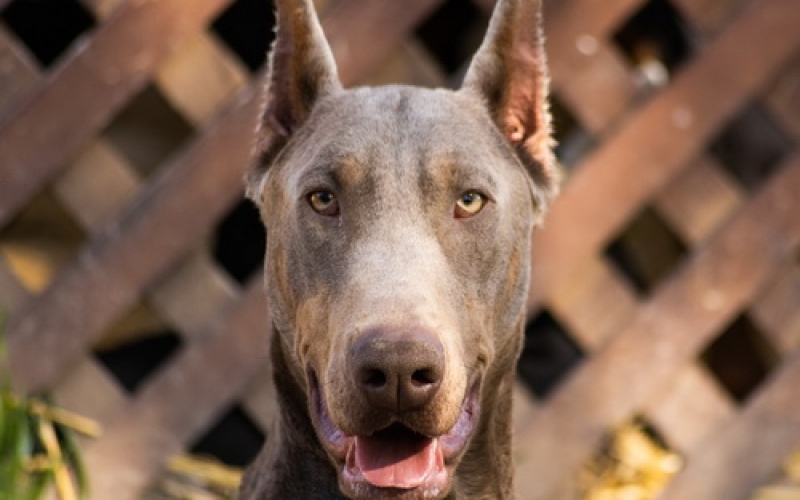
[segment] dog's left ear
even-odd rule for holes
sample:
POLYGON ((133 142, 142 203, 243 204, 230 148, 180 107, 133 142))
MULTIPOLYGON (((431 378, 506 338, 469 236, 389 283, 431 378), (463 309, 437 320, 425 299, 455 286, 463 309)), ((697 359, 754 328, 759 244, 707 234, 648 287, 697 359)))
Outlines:
POLYGON ((322 30, 312 0, 276 0, 277 22, 275 37, 270 54, 263 111, 257 137, 255 164, 251 168, 247 176, 248 194, 253 198, 257 193, 258 183, 275 158, 296 131, 305 123, 317 101, 324 96, 342 89, 332 52, 322 30))
POLYGON ((545 209, 558 190, 560 175, 553 151, 554 142, 551 136, 551 118, 549 112, 547 98, 549 84, 541 21, 541 0, 498 0, 484 41, 473 59, 464 80, 462 91, 476 93, 486 104, 497 126, 512 146, 534 181, 534 196, 540 209, 545 209))

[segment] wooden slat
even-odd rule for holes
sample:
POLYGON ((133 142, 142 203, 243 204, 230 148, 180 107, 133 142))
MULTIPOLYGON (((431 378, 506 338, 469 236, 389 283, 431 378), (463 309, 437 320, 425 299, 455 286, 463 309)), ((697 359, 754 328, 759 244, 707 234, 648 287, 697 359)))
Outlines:
POLYGON ((645 405, 643 410, 649 422, 657 427, 660 433, 673 449, 688 459, 706 437, 720 426, 735 417, 737 408, 731 399, 707 371, 694 362, 681 369, 680 373, 675 376, 665 390, 653 395, 645 405))
MULTIPOLYGON (((600 134, 613 124, 615 119, 621 116, 630 105, 639 92, 632 77, 629 65, 624 62, 621 55, 601 41, 591 35, 583 34, 575 42, 584 58, 584 62, 579 73, 558 80, 555 89, 559 97, 573 112, 583 127, 593 134, 600 134)), ((554 75, 558 71, 554 68, 554 75)))
POLYGON ((712 499, 748 500, 753 490, 776 476, 784 459, 800 446, 800 412, 798 408, 798 384, 800 380, 800 351, 796 353, 783 364, 734 421, 720 429, 712 439, 707 440, 696 450, 686 468, 669 485, 658 500, 712 499))
POLYGON ((795 156, 750 202, 737 218, 638 310, 631 323, 569 378, 532 421, 529 432, 518 437, 518 445, 523 451, 525 460, 518 469, 518 490, 531 500, 547 500, 576 473, 582 462, 588 458, 608 428, 631 416, 653 394, 667 386, 669 382, 734 314, 742 308, 795 251, 800 240, 800 199, 796 195, 800 187, 800 156, 795 156))
POLYGON ((372 72, 366 80, 364 84, 376 86, 380 85, 401 83, 426 87, 439 87, 446 86, 446 76, 428 54, 422 44, 414 40, 407 40, 385 60, 380 68, 376 71, 372 72))
POLYGON ((229 0, 146 0, 129 2, 100 27, 88 43, 79 47, 55 70, 45 86, 13 117, 0 128, 0 227, 9 220, 23 204, 46 183, 71 156, 105 125, 133 94, 143 87, 156 65, 184 36, 201 29, 229 0))
POLYGON ((636 310, 638 301, 634 291, 630 287, 608 262, 601 258, 597 258, 584 262, 580 269, 576 269, 570 282, 562 284, 548 299, 548 305, 564 322, 567 329, 585 349, 596 349, 616 333, 626 323, 636 310))
POLYGON ((652 100, 599 149, 580 164, 547 216, 544 228, 535 235, 532 256, 534 280, 528 305, 532 310, 542 298, 568 279, 575 266, 597 252, 652 195, 663 187, 699 153, 704 143, 757 90, 764 86, 800 45, 800 31, 794 28, 800 21, 800 12, 794 0, 759 0, 752 3, 734 24, 680 73, 670 86, 652 100), (747 50, 742 50, 742 40, 748 40, 747 50))
POLYGON ((324 30, 328 38, 340 71, 340 76, 345 86, 353 85, 369 76, 370 70, 380 64, 383 59, 394 51, 417 25, 444 0, 407 0, 400 2, 393 0, 374 0, 372 1, 344 1, 335 3, 322 13, 324 30))
POLYGON ((28 54, 18 46, 19 42, 7 30, 4 26, 0 24, 0 124, 4 121, 5 117, 19 105, 21 101, 39 81, 39 72, 36 64, 28 54))
POLYGON ((129 0, 79 0, 98 17, 104 20, 111 16, 115 10, 119 8, 129 0))
POLYGON ((748 0, 673 0, 674 5, 680 9, 687 17, 689 22, 706 34, 712 34, 718 31, 734 15, 736 10, 742 6, 748 0))
POLYGON ((17 280, 4 257, 0 254, 0 311, 7 316, 24 302, 28 297, 24 288, 17 280))
MULTIPOLYGON (((135 205, 94 239, 81 256, 46 293, 11 318, 8 333, 15 383, 20 390, 38 390, 46 388, 100 336, 104 328, 136 300, 143 289, 171 266, 175 264, 241 194, 241 176, 249 158, 259 90, 251 87, 244 91, 229 110, 181 157, 163 169, 164 175, 146 187, 135 205), (32 362, 42 357, 53 360, 46 364, 32 362)), ((410 30, 426 11, 427 5, 408 4, 394 21, 410 30)), ((365 46, 361 54, 368 60, 381 60, 385 50, 391 50, 393 46, 383 43, 365 46)), ((373 0, 349 0, 337 13, 358 11, 358 6, 379 4, 373 0)), ((348 67, 345 60, 339 66, 345 81, 352 72, 366 70, 363 66, 348 67)), ((387 31, 382 35, 399 44, 405 36, 400 32, 387 31)), ((389 3, 395 0, 380 0, 389 3)))
POLYGON ((696 246, 700 244, 742 204, 745 195, 742 189, 726 174, 719 163, 710 158, 701 158, 697 163, 678 175, 676 179, 655 197, 654 206, 666 219, 689 246, 696 246))
POLYGON ((260 280, 256 280, 224 320, 212 325, 201 341, 191 343, 151 382, 141 389, 135 401, 123 406, 108 424, 103 438, 89 446, 84 456, 89 469, 103 472, 91 476, 91 499, 133 500, 137 498, 170 456, 177 453, 213 423, 223 409, 232 404, 253 378, 268 367, 268 311, 260 280))
POLYGON ((612 2, 597 2, 593 0, 573 0, 558 2, 544 2, 545 31, 549 45, 552 49, 549 60, 557 86, 560 79, 567 78, 585 64, 585 55, 579 49, 578 39, 583 36, 591 36, 603 41, 631 14, 644 3, 644 0, 619 0, 612 2))
POLYGON ((782 127, 796 139, 800 139, 800 83, 800 51, 790 63, 786 65, 785 70, 773 84, 766 96, 765 100, 771 113, 778 118, 782 127))
POLYGON ((86 357, 76 367, 63 375, 58 384, 53 390, 51 394, 56 404, 65 409, 73 411, 80 415, 94 420, 102 425, 128 401, 128 396, 120 384, 92 357, 86 357))
POLYGON ((260 428, 268 432, 275 420, 272 420, 278 415, 278 404, 272 377, 271 365, 265 362, 256 375, 252 377, 247 387, 242 395, 243 405, 249 415, 258 424, 260 428))
POLYGON ((752 317, 775 346, 779 352, 786 353, 792 352, 800 347, 800 256, 796 261, 788 263, 777 278, 752 305, 750 311, 752 317))
POLYGON ((199 249, 173 269, 166 278, 156 283, 149 293, 153 305, 162 317, 178 327, 185 337, 192 337, 202 332, 204 326, 215 317, 218 311, 235 298, 238 287, 229 275, 218 267, 205 249, 199 249))
POLYGON ((69 208, 71 214, 85 229, 96 231, 107 221, 117 215, 122 208, 136 196, 140 187, 138 176, 135 169, 108 141, 98 140, 85 149, 77 158, 73 165, 54 181, 53 190, 63 205, 69 208))
POLYGON ((529 389, 525 387, 521 381, 518 381, 514 384, 512 396, 513 400, 512 411, 512 425, 515 434, 523 432, 528 426, 534 417, 540 405, 535 399, 533 395, 529 389))
POLYGON ((174 106, 193 124, 202 124, 218 113, 231 98, 248 83, 247 71, 236 59, 214 36, 204 33, 197 33, 184 40, 175 51, 158 69, 155 76, 159 88, 174 106))

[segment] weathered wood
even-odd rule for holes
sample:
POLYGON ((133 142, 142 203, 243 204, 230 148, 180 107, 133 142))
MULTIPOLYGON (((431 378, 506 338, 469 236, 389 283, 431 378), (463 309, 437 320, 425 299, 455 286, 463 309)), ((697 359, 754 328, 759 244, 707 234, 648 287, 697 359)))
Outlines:
POLYGON ((800 380, 800 351, 796 351, 777 371, 753 398, 737 418, 718 430, 711 439, 706 439, 693 455, 685 470, 672 480, 664 492, 659 496, 659 500, 710 499, 743 500, 751 498, 751 492, 777 474, 784 459, 800 446, 800 416, 797 387, 800 380))
POLYGON ((701 30, 704 34, 713 35, 724 26, 724 25, 747 0, 674 0, 673 2, 692 24, 701 30))
POLYGON ((247 70, 213 37, 204 33, 197 33, 185 39, 156 71, 155 80, 159 88, 183 116, 195 124, 201 124, 208 121, 215 114, 222 110, 227 102, 248 83, 247 70))
POLYGON ((607 261, 595 257, 583 263, 571 276, 571 281, 563 283, 548 299, 548 306, 563 319, 568 330, 583 347, 592 350, 599 348, 606 340, 614 335, 628 320, 634 313, 638 304, 638 299, 631 287, 607 261))
POLYGON ((206 324, 213 319, 220 310, 235 299, 238 286, 231 277, 219 268, 205 249, 198 249, 171 270, 166 278, 155 283, 149 294, 153 307, 157 309, 160 316, 177 326, 185 337, 192 337, 202 332, 206 324))
POLYGON ((581 163, 548 214, 544 228, 536 234, 532 251, 533 275, 529 305, 531 309, 561 283, 567 282, 574 267, 600 250, 647 199, 664 186, 698 154, 703 145, 739 107, 770 79, 800 45, 800 30, 794 29, 800 22, 800 11, 793 0, 760 0, 752 3, 730 28, 696 57, 676 78, 671 85, 647 104, 637 115, 630 118, 613 137, 581 163), (742 50, 741 40, 748 40, 747 50, 742 50))
POLYGON ((24 302, 28 297, 24 288, 19 283, 3 257, 0 254, 0 311, 7 316, 24 302))
POLYGON ((19 389, 27 391, 44 389, 91 344, 111 321, 133 303, 143 288, 182 256, 193 242, 197 241, 241 193, 241 176, 249 156, 250 138, 258 106, 254 94, 248 93, 161 177, 146 187, 137 204, 96 237, 72 266, 63 272, 49 290, 11 318, 8 331, 8 344, 15 381, 19 389), (44 356, 52 363, 33 363, 34 359, 44 356))
POLYGON ((696 246, 700 244, 741 205, 745 195, 742 189, 728 176, 717 162, 710 158, 701 158, 697 163, 676 176, 675 180, 657 195, 654 200, 654 206, 666 219, 689 246, 696 246))
POLYGON ((142 88, 156 65, 184 36, 201 29, 229 0, 145 0, 127 2, 120 10, 98 29, 87 44, 79 47, 55 70, 47 82, 0 130, 0 226, 8 221, 31 196, 43 187, 74 153, 94 136, 136 91, 142 88))
POLYGON ((800 53, 798 53, 772 85, 767 94, 765 100, 768 107, 772 114, 777 117, 780 123, 785 130, 793 135, 795 139, 800 138, 800 86, 798 82, 800 78, 800 53))
POLYGON ((278 403, 274 385, 271 383, 272 377, 271 365, 265 363, 261 368, 256 375, 251 378, 242 396, 243 405, 247 412, 262 429, 268 432, 274 421, 278 413, 278 403))
POLYGON ((364 84, 373 85, 395 84, 399 83, 429 87, 439 87, 446 86, 446 76, 427 53, 420 43, 411 40, 405 42, 387 58, 376 72, 372 72, 366 80, 364 84))
POLYGON ((139 177, 134 167, 107 141, 100 139, 81 152, 72 166, 56 179, 53 184, 53 190, 63 205, 69 208, 71 214, 86 229, 97 230, 107 221, 112 219, 126 204, 134 199, 140 187, 139 177))
POLYGON ((751 306, 750 312, 753 319, 764 332, 765 336, 773 343, 779 352, 788 354, 800 347, 800 257, 795 261, 788 263, 776 279, 751 306))
POLYGON ((18 44, 4 26, 0 25, 0 125, 4 122, 12 111, 17 107, 39 81, 39 74, 36 64, 25 51, 19 49, 18 44))
POLYGON ((627 418, 645 403, 648 397, 668 386, 671 380, 736 312, 741 309, 794 252, 800 242, 800 201, 795 194, 800 187, 800 157, 796 156, 748 204, 738 217, 692 259, 681 271, 659 289, 652 299, 640 307, 630 324, 568 379, 531 422, 529 432, 518 437, 526 458, 518 469, 518 490, 531 500, 547 499, 576 473, 582 462, 587 459, 607 429, 627 418))
POLYGON ((128 396, 125 391, 108 372, 91 356, 83 359, 68 372, 63 374, 58 384, 53 390, 51 394, 56 404, 65 409, 73 411, 85 417, 90 418, 103 425, 124 405, 128 402, 128 396))
POLYGON ((107 424, 105 436, 86 449, 85 459, 90 470, 103 470, 101 474, 91 475, 91 493, 93 499, 134 500, 170 456, 177 453, 201 432, 212 424, 221 411, 235 401, 255 375, 261 373, 268 365, 268 310, 260 281, 256 279, 225 318, 209 326, 209 331, 197 341, 189 344, 154 380, 143 387, 135 400, 119 409, 117 415, 107 424))
MULTIPOLYGON (((592 35, 582 34, 574 42, 584 61, 578 74, 573 74, 556 80, 555 89, 558 97, 572 110, 583 127, 593 134, 600 134, 613 124, 633 102, 639 92, 634 83, 629 66, 622 59, 618 51, 612 50, 592 35)), ((558 70, 554 67, 554 76, 558 70)))
POLYGON ((721 425, 736 417, 736 408, 734 403, 711 376, 709 372, 695 363, 691 363, 680 370, 665 390, 653 395, 644 406, 643 410, 649 422, 654 425, 672 448, 686 458, 691 460, 692 453, 701 445, 703 440, 721 425))
POLYGON ((324 30, 328 38, 340 71, 340 77, 346 87, 361 81, 368 76, 371 69, 375 67, 398 47, 409 32, 415 28, 442 0, 408 0, 401 2, 394 0, 374 0, 370 1, 344 1, 335 3, 322 13, 324 30))
POLYGON ((106 19, 111 16, 114 12, 128 0, 81 0, 82 3, 88 8, 98 17, 102 19, 106 19))

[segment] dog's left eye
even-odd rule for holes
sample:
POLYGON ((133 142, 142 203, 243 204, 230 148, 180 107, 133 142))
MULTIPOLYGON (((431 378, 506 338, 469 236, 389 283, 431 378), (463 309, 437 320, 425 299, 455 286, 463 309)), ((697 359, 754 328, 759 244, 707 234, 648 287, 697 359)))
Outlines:
POLYGON ((308 201, 313 210, 321 215, 332 217, 339 215, 339 205, 335 195, 331 192, 326 190, 318 190, 308 195, 308 201))
POLYGON ((474 216, 482 210, 486 204, 487 200, 486 196, 476 191, 469 191, 465 193, 457 200, 454 214, 456 218, 466 218, 474 216))

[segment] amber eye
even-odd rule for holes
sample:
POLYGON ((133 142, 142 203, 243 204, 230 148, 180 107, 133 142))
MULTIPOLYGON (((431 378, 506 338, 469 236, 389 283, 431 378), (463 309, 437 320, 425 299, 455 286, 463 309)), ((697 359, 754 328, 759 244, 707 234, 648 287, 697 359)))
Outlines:
POLYGON ((479 192, 473 191, 468 191, 461 196, 456 202, 455 213, 455 218, 466 218, 474 216, 480 212, 486 204, 487 198, 479 192))
POLYGON ((308 201, 313 210, 321 215, 332 217, 339 215, 339 205, 335 196, 332 192, 325 190, 318 191, 315 191, 308 195, 308 201))

